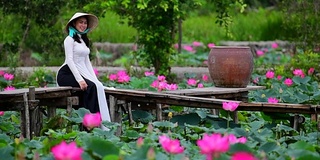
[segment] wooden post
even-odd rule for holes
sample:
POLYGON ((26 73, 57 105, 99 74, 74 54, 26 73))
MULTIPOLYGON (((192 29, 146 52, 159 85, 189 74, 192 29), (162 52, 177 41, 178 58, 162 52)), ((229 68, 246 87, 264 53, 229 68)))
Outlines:
POLYGON ((67 115, 71 115, 73 102, 73 97, 67 97, 67 115))
MULTIPOLYGON (((114 116, 115 114, 115 121, 113 122, 117 122, 121 125, 117 128, 117 130, 115 134, 116 136, 120 136, 122 132, 122 108, 117 105, 118 106, 116 111, 115 112, 114 116)), ((126 105, 125 103, 124 105, 126 105)))
POLYGON ((109 99, 110 107, 109 106, 110 110, 110 114, 111 120, 112 122, 116 122, 116 117, 115 116, 116 112, 115 114, 116 110, 117 100, 114 96, 109 95, 109 99))
MULTIPOLYGON (((219 116, 219 109, 210 109, 211 114, 219 116)), ((211 98, 215 98, 215 96, 211 96, 211 98)))
POLYGON ((236 110, 233 112, 234 116, 234 123, 237 124, 239 123, 238 112, 236 110))
POLYGON ((162 121, 162 104, 156 104, 156 115, 157 121, 162 121))
POLYGON ((132 114, 132 108, 131 104, 132 106, 132 102, 128 102, 130 103, 126 103, 128 108, 129 124, 132 125, 134 122, 132 114))
POLYGON ((299 124, 299 115, 294 115, 293 129, 296 130, 298 130, 299 124))
MULTIPOLYGON (((41 111, 39 110, 41 110, 40 106, 37 105, 32 103, 32 106, 29 107, 30 111, 30 128, 31 138, 35 136, 39 136, 42 128, 43 119, 43 115, 41 111)), ((34 102, 35 100, 35 88, 34 86, 30 86, 29 89, 29 100, 30 102, 34 102)))
POLYGON ((52 106, 48 107, 47 108, 48 118, 53 118, 56 114, 56 107, 52 106))
POLYGON ((21 114, 21 119, 22 123, 21 127, 23 136, 24 136, 28 139, 32 138, 31 137, 30 132, 30 128, 29 109, 28 98, 27 93, 24 93, 23 98, 24 96, 24 109, 23 113, 25 114, 21 114))

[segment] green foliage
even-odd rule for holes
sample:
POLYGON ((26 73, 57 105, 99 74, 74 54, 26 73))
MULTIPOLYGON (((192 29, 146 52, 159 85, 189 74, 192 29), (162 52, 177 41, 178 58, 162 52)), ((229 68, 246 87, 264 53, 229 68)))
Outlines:
MULTIPOLYGON (((171 47, 174 43, 177 30, 177 25, 179 21, 184 20, 188 10, 203 5, 206 1, 178 1, 172 0, 159 2, 153 0, 132 2, 134 1, 111 1, 105 2, 98 0, 85 7, 88 9, 99 13, 99 12, 104 14, 106 8, 110 8, 117 13, 120 17, 128 20, 128 25, 131 26, 137 30, 138 36, 137 42, 139 46, 139 48, 143 52, 136 52, 135 55, 139 56, 139 60, 142 61, 148 62, 146 67, 155 67, 155 73, 159 74, 168 75, 170 71, 170 66, 169 64, 171 56, 174 52, 171 47)), ((240 4, 242 10, 245 5, 240 1, 214 1, 217 7, 216 12, 218 13, 216 22, 227 27, 231 18, 228 14, 229 5, 240 4)))
POLYGON ((171 66, 175 66, 180 67, 184 66, 197 67, 206 67, 205 61, 208 59, 209 49, 210 48, 206 48, 203 46, 199 46, 197 47, 193 47, 195 53, 184 50, 181 51, 181 53, 173 55, 171 61, 171 66))
POLYGON ((99 24, 95 30, 94 32, 90 33, 90 39, 94 42, 100 42, 121 43, 131 43, 135 41, 135 37, 137 33, 135 29, 131 27, 126 24, 127 20, 125 18, 124 20, 120 19, 119 15, 115 14, 114 12, 108 11, 107 11, 99 17, 99 24))
MULTIPOLYGON (((18 50, 13 50, 9 48, 4 51, 12 54, 18 53, 20 55, 25 48, 30 48, 37 52, 43 52, 47 54, 51 51, 57 54, 57 49, 55 48, 60 48, 59 45, 55 45, 60 42, 56 39, 60 35, 56 32, 52 32, 55 24, 57 24, 58 17, 60 9, 65 5, 66 1, 62 0, 48 0, 28 1, 19 0, 15 1, 1 1, 0 3, 1 13, 7 16, 12 16, 13 19, 17 18, 20 20, 13 20, 21 26, 21 28, 16 28, 19 34, 13 34, 12 38, 9 37, 5 39, 5 45, 11 45, 13 40, 15 42, 14 47, 18 48, 18 50), (40 33, 42 37, 40 38, 29 34, 34 28, 37 31, 32 33, 40 33), (41 40, 35 43, 33 42, 37 40, 41 40), (42 45, 39 45, 39 42, 41 42, 42 45), (47 42, 47 44, 44 43, 47 42)), ((5 28, 5 34, 7 37, 8 33, 5 28)), ((45 59, 48 60, 48 55, 45 59)), ((44 62, 47 63, 47 61, 44 62)))
POLYGON ((0 148, 3 147, 3 141, 7 141, 8 142, 10 138, 12 139, 19 135, 20 133, 21 132, 19 127, 20 121, 19 117, 20 117, 19 113, 10 111, 6 111, 3 116, 0 116, 0 120, 2 125, 0 127, 0 135, 2 134, 1 138, 0 139, 2 139, 2 141, 0 141, 0 148), (4 136, 5 135, 7 136, 4 136))
POLYGON ((312 77, 313 78, 315 78, 315 80, 319 80, 320 79, 320 75, 318 75, 318 73, 320 70, 320 65, 319 67, 320 61, 320 55, 316 53, 310 51, 306 51, 306 52, 299 53, 294 55, 291 60, 288 68, 292 68, 294 69, 298 68, 303 70, 305 72, 303 73, 308 73, 308 71, 310 68, 314 68, 315 72, 312 77))
POLYGON ((318 37, 320 36, 320 33, 316 31, 318 30, 320 26, 319 22, 320 20, 319 11, 320 3, 317 1, 310 1, 284 0, 281 5, 285 24, 286 29, 290 31, 290 33, 288 39, 299 43, 296 44, 300 46, 307 49, 313 49, 320 46, 319 45, 320 41, 318 37))
POLYGON ((27 82, 29 86, 41 87, 45 87, 56 86, 55 81, 55 73, 50 70, 49 70, 44 67, 41 67, 34 69, 33 73, 29 76, 27 82))
POLYGON ((268 48, 264 55, 257 57, 254 60, 254 73, 260 74, 261 75, 265 74, 268 70, 273 70, 279 75, 283 75, 283 76, 287 73, 288 73, 288 64, 289 64, 291 59, 292 59, 292 56, 285 52, 284 52, 280 49, 278 49, 268 48))

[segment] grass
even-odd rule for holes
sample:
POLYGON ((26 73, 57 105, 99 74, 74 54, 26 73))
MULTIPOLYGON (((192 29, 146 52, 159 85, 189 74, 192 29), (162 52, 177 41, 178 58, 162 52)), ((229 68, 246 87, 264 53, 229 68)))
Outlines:
POLYGON ((95 30, 90 36, 91 39, 96 42, 101 42, 120 43, 129 43, 134 42, 134 38, 136 34, 136 30, 134 28, 130 27, 126 24, 124 24, 120 23, 120 18, 116 14, 111 12, 107 12, 105 16, 106 17, 100 17, 99 25, 98 26, 95 30))

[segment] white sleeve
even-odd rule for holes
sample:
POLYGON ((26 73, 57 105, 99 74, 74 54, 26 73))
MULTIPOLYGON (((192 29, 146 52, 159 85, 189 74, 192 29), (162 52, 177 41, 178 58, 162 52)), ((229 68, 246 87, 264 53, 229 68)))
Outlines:
POLYGON ((66 63, 69 67, 75 78, 77 82, 84 80, 80 74, 74 62, 74 57, 73 59, 74 54, 73 50, 74 44, 75 43, 73 38, 69 36, 67 36, 67 37, 64 41, 64 46, 66 59, 66 63))

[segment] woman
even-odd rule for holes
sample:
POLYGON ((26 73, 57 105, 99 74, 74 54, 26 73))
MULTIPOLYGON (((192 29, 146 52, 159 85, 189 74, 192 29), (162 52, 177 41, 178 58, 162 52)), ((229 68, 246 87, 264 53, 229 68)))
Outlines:
MULTIPOLYGON (((98 79, 94 72, 92 65, 89 58, 90 49, 89 48, 89 40, 87 36, 87 33, 93 30, 98 24, 98 19, 95 15, 84 13, 75 13, 69 21, 66 26, 66 31, 68 34, 64 41, 65 61, 58 71, 57 78, 57 82, 59 86, 65 86, 80 87, 84 94, 84 107, 88 109, 92 113, 100 112, 103 121, 111 121, 107 102, 104 90, 105 87, 103 85, 98 79)), ((101 129, 106 129, 103 125, 101 129)))

